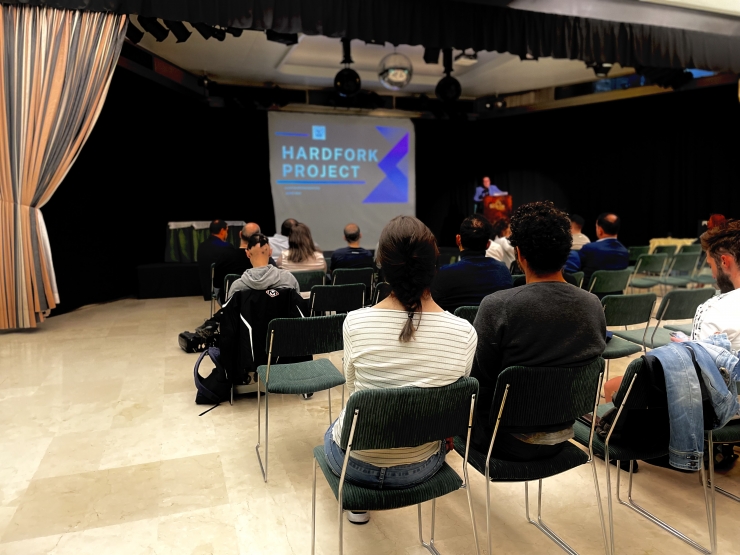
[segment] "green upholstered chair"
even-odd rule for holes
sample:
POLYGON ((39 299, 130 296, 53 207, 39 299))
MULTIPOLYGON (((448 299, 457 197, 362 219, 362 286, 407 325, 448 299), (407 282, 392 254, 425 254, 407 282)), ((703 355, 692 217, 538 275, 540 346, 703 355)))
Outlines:
POLYGON ((228 300, 228 294, 231 287, 234 282, 242 276, 238 274, 227 274, 224 278, 224 293, 223 298, 228 300))
POLYGON ((573 272, 571 275, 575 278, 577 282, 577 286, 582 289, 585 275, 586 274, 582 271, 576 271, 578 272, 573 272))
POLYGON ((345 269, 341 268, 332 271, 332 285, 361 284, 365 285, 366 291, 365 299, 372 300, 372 292, 375 274, 375 268, 357 268, 345 269))
MULTIPOLYGON (((539 529, 563 549, 571 554, 577 553, 544 523, 541 516, 542 480, 562 473, 587 463, 591 463, 605 549, 607 554, 607 541, 595 464, 590 447, 588 454, 569 442, 565 443, 562 450, 553 457, 531 461, 517 462, 493 458, 491 454, 498 433, 521 429, 538 429, 573 421, 597 407, 599 401, 604 369, 604 360, 599 358, 589 365, 577 368, 542 368, 510 367, 499 374, 490 411, 490 425, 494 428, 487 454, 473 448, 469 449, 469 463, 486 477, 486 516, 488 535, 488 553, 493 553, 493 533, 490 521, 490 482, 525 482, 525 506, 527 520, 539 529), (539 481, 537 520, 531 519, 529 513, 528 481, 539 481)), ((455 437, 455 450, 462 455, 466 445, 460 437, 455 437)))
POLYGON ((699 254, 702 252, 701 244, 696 244, 684 245, 680 247, 678 254, 696 253, 699 254))
POLYGON ((478 381, 471 378, 462 378, 452 384, 437 388, 417 388, 413 387, 356 391, 348 400, 343 423, 340 447, 345 451, 345 463, 340 477, 334 474, 328 464, 323 444, 314 448, 314 461, 312 507, 312 555, 315 551, 316 507, 316 466, 320 468, 338 502, 339 553, 343 554, 343 511, 391 510, 414 505, 418 506, 419 536, 421 544, 432 553, 439 554, 434 544, 436 498, 449 494, 462 488, 466 490, 476 546, 476 552, 480 553, 467 469, 467 452, 463 450, 463 468, 464 482, 447 463, 436 473, 424 482, 407 488, 378 490, 345 482, 346 465, 352 451, 395 448, 413 446, 456 436, 465 436, 465 444, 469 446, 475 399, 478 389, 478 381), (421 503, 432 500, 431 540, 427 543, 422 539, 421 503))
POLYGON ((668 256, 664 253, 658 254, 644 254, 639 256, 637 261, 631 278, 627 287, 642 289, 649 289, 659 284, 659 278, 663 276, 668 260, 668 256), (637 277, 640 273, 645 277, 637 277))
MULTIPOLYGON (((709 495, 705 489, 705 503, 712 550, 708 550, 658 518, 634 502, 632 498, 633 472, 633 461, 658 458, 668 454, 670 433, 668 416, 667 399, 664 393, 654 386, 654 379, 645 360, 643 356, 629 364, 619 389, 613 397, 613 403, 601 404, 596 413, 601 417, 614 407, 618 407, 618 412, 606 438, 591 435, 592 426, 578 420, 574 426, 575 440, 585 446, 592 440, 593 450, 605 459, 607 491, 610 553, 615 555, 613 512, 612 505, 610 460, 617 460, 617 477, 616 496, 619 503, 628 507, 703 553, 715 553, 716 534, 712 535, 712 517, 709 495), (620 461, 630 461, 627 502, 620 499, 620 461)), ((699 464, 702 481, 706 486, 706 472, 703 464, 699 464)))
POLYGON ((291 272, 298 282, 302 293, 311 291, 312 287, 316 285, 325 285, 326 273, 318 269, 318 271, 293 271, 291 272))
POLYGON ((664 320, 682 320, 693 319, 696 312, 697 307, 716 294, 716 290, 703 288, 704 289, 678 290, 670 291, 663 297, 656 314, 657 324, 649 327, 645 330, 635 330, 615 331, 614 335, 650 349, 656 348, 671 343, 670 332, 665 328, 659 326, 664 320))
POLYGON ((679 253, 674 256, 669 265, 667 271, 663 277, 659 278, 659 283, 664 286, 679 287, 686 287, 691 281, 700 257, 700 253, 679 253))
POLYGON ((656 246, 652 254, 666 254, 669 258, 673 257, 676 253, 679 248, 675 245, 660 245, 656 246))
MULTIPOLYGON (((643 333, 643 345, 645 336, 657 298, 654 293, 623 295, 608 295, 602 299, 607 327, 616 326, 629 326, 645 324, 645 329, 643 333)), ((645 348, 632 342, 613 335, 606 348, 602 356, 606 361, 606 371, 605 382, 609 380, 609 360, 625 357, 638 353, 645 348)))
POLYGON ((346 285, 320 285, 314 286, 311 290, 311 294, 309 303, 311 316, 322 314, 329 312, 344 313, 361 308, 365 306, 365 296, 366 290, 364 284, 348 284, 346 285))
POLYGON ((376 285, 374 295, 374 299, 373 304, 375 305, 377 304, 389 296, 392 290, 391 285, 386 282, 381 282, 376 285))
POLYGON ((693 331, 693 321, 692 323, 682 324, 678 324, 664 325, 665 329, 673 331, 679 331, 685 334, 690 337, 693 331))
POLYGON ((479 306, 463 306, 458 308, 454 311, 454 315, 460 318, 462 318, 473 324, 479 310, 479 306))
POLYGON ((720 429, 704 432, 708 443, 707 451, 710 455, 711 463, 709 470, 710 487, 712 487, 712 498, 714 495, 714 491, 718 492, 727 497, 739 503, 740 503, 740 497, 714 485, 714 467, 713 446, 714 442, 727 444, 736 443, 740 443, 740 420, 733 420, 720 429))
POLYGON ((268 364, 257 367, 257 390, 260 390, 260 381, 264 384, 265 398, 265 454, 264 467, 260 455, 261 433, 261 418, 260 395, 257 396, 257 407, 258 441, 255 448, 265 483, 267 480, 269 435, 269 402, 270 394, 307 394, 327 390, 329 398, 329 422, 333 422, 331 404, 331 388, 345 384, 345 379, 329 359, 324 358, 289 364, 272 364, 273 357, 301 357, 343 350, 343 335, 342 331, 345 315, 321 316, 320 317, 277 319, 271 321, 268 327, 267 340, 268 364))
POLYGON ((592 293, 597 294, 611 293, 625 290, 632 274, 630 270, 625 269, 623 270, 597 270, 592 274, 588 284, 587 290, 592 293))
POLYGON ((629 264, 634 265, 637 261, 640 255, 649 254, 650 246, 632 246, 628 247, 629 259, 629 264))

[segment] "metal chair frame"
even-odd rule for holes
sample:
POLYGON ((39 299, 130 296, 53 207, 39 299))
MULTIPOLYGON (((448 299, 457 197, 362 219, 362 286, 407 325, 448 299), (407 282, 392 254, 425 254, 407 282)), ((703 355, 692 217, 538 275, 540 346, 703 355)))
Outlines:
MULTIPOLYGON (((337 497, 338 515, 338 539, 339 555, 343 555, 343 517, 344 513, 343 504, 343 491, 346 475, 346 471, 351 451, 358 418, 360 410, 356 409, 354 413, 340 478, 337 497)), ((465 454, 463 461, 463 469, 464 481, 460 488, 466 490, 468 503, 476 546, 476 554, 480 555, 480 549, 477 530, 472 501, 467 467, 475 404, 476 393, 471 398, 465 454)), ((426 543, 423 537, 422 510, 421 504, 417 504, 419 541, 422 546, 434 555, 441 555, 435 545, 436 498, 431 500, 432 509, 430 539, 426 543)), ((314 456, 313 467, 312 513, 311 555, 315 555, 316 535, 316 495, 317 473, 317 462, 314 456)))
MULTIPOLYGON (((630 277, 627 284, 626 290, 629 290, 631 288, 631 284, 634 278, 638 273, 643 260, 642 256, 653 256, 653 254, 639 256, 635 268, 630 277)), ((658 274, 656 279, 659 279, 665 275, 665 270, 666 264, 668 260, 667 256, 663 261, 662 267, 660 273, 658 274)))
MULTIPOLYGON (((542 532, 562 549, 571 555, 578 555, 578 553, 550 528, 543 522, 541 513, 542 505, 542 479, 538 480, 538 498, 537 521, 531 519, 529 511, 529 495, 528 482, 525 480, 525 510, 527 521, 542 532)), ((485 470, 486 488, 486 518, 488 541, 488 553, 493 554, 491 523, 490 525, 490 458, 510 388, 510 384, 507 383, 502 399, 492 437, 487 454, 485 470)), ((593 450, 593 438, 595 431, 596 418, 592 422, 588 450, 588 460, 591 464, 604 544, 605 554, 609 555, 603 510, 593 450)), ((594 415, 598 406, 604 375, 603 370, 600 374, 594 402, 594 415)))
MULTIPOLYGON (((356 284, 354 283, 366 285, 369 294, 369 298, 373 299, 374 295, 375 285, 375 272, 374 268, 367 267, 369 268, 360 268, 342 269, 338 269, 340 272, 339 276, 345 270, 360 270, 365 271, 369 270, 371 272, 369 284, 363 282, 357 281, 347 283, 343 283, 339 285, 356 284)), ((336 271, 332 275, 332 281, 331 285, 337 285, 337 276, 336 271)), ((364 301, 363 304, 364 307, 364 301)))
MULTIPOLYGON (((360 308, 365 307, 365 293, 364 284, 346 284, 337 286, 332 285, 332 287, 343 287, 346 285, 362 285, 363 287, 362 298, 362 303, 360 308)), ((315 316, 317 314, 314 314, 314 309, 315 295, 311 294, 311 303, 309 315, 311 316, 315 316)))
POLYGON ((709 485, 713 491, 713 496, 715 491, 726 497, 727 497, 736 502, 740 503, 740 497, 714 484, 714 464, 713 447, 714 443, 713 439, 713 435, 711 431, 709 431, 707 440, 708 442, 710 473, 709 485))

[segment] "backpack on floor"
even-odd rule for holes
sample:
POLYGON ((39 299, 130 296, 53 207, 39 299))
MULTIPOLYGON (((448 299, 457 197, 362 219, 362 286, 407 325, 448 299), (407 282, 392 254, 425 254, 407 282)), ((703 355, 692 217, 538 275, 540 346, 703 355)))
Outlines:
POLYGON ((217 405, 230 399, 232 384, 219 360, 220 350, 215 347, 210 347, 201 353, 194 367, 194 379, 197 392, 195 402, 199 404, 217 405), (199 372, 199 366, 207 354, 215 366, 207 377, 203 378, 199 372))

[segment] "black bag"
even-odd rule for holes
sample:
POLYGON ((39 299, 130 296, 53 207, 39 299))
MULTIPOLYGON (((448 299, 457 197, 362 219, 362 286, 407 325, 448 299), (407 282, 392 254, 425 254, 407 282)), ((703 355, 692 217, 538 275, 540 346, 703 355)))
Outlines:
POLYGON ((188 353, 193 353, 205 351, 208 347, 217 347, 219 338, 219 325, 217 320, 213 319, 207 320, 193 332, 186 331, 179 334, 178 339, 178 343, 181 349, 188 353))
POLYGON ((200 355, 194 367, 194 379, 197 392, 195 400, 196 404, 204 404, 217 405, 230 399, 232 384, 219 360, 220 352, 218 348, 214 347, 210 347, 200 355), (199 366, 207 354, 215 366, 208 377, 204 378, 199 374, 199 366))

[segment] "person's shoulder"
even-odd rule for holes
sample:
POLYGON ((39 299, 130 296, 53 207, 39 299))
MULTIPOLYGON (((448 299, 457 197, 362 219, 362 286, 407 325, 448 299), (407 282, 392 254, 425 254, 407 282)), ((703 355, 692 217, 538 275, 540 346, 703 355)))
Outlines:
POLYGON ((487 295, 481 302, 479 310, 498 310, 503 306, 511 302, 523 293, 525 287, 512 287, 514 288, 503 289, 487 295))

